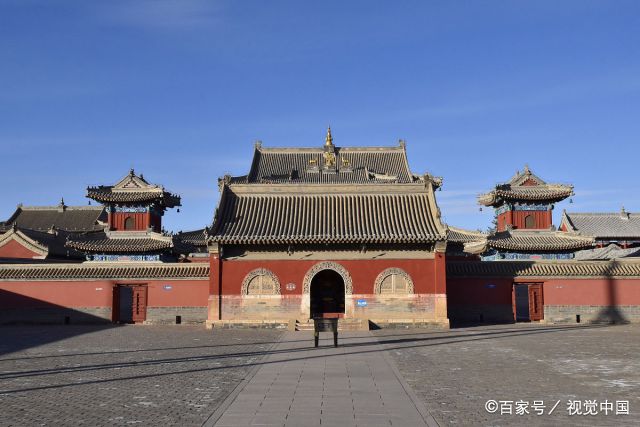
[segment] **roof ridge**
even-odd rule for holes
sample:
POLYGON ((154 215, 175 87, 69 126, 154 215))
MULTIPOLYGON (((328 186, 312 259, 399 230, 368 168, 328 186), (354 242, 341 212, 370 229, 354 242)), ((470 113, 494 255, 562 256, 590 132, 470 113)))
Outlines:
MULTIPOLYGON (((566 215, 581 215, 600 216, 610 215, 613 216, 620 216, 620 211, 616 212, 566 212, 566 215)), ((625 211, 626 214, 633 215, 639 215, 640 213, 640 212, 631 212, 625 211)))
MULTIPOLYGON (((335 150, 338 151, 343 150, 353 152, 361 151, 366 152, 389 151, 397 152, 398 151, 404 151, 404 147, 400 145, 395 145, 391 146, 335 146, 335 150)), ((256 147, 256 149, 261 152, 313 152, 323 152, 325 148, 321 146, 315 147, 294 147, 290 146, 284 147, 266 147, 262 145, 256 147)))
MULTIPOLYGON (((69 206, 65 205, 64 209, 65 211, 74 210, 103 210, 105 206, 99 205, 85 205, 69 206)), ((50 206, 49 205, 43 206, 26 206, 22 205, 18 207, 23 210, 39 211, 46 210, 56 210, 56 211, 60 210, 60 205, 50 206)))

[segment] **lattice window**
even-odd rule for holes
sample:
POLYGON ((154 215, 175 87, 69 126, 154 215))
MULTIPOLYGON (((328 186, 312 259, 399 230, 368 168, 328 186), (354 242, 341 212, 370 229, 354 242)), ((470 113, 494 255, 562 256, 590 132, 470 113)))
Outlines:
POLYGON ((402 269, 395 268, 391 268, 382 272, 378 276, 374 285, 374 292, 383 295, 407 295, 413 293, 413 283, 410 276, 402 269))
POLYGON ((258 295, 280 295, 280 284, 277 277, 270 271, 265 269, 258 269, 249 273, 244 279, 242 287, 242 293, 245 295, 249 295, 253 296, 258 295))
POLYGON ((382 281, 380 290, 380 294, 408 294, 408 283, 405 277, 397 274, 390 274, 382 281))

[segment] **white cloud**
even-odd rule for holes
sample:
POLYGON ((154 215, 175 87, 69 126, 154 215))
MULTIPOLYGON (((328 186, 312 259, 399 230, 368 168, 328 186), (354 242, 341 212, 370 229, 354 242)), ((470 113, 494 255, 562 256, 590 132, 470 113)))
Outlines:
POLYGON ((115 24, 153 30, 176 30, 195 29, 209 27, 220 22, 221 6, 220 2, 211 0, 141 0, 131 1, 125 1, 107 2, 100 5, 99 13, 103 19, 115 24))

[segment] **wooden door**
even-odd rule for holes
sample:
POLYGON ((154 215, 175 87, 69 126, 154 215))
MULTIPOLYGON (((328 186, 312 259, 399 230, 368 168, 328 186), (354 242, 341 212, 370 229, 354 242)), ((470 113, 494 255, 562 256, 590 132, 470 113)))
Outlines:
POLYGON ((134 323, 143 323, 146 319, 147 295, 147 287, 143 285, 133 286, 133 308, 132 319, 134 323))
POLYGON ((117 286, 113 286, 112 291, 112 322, 118 322, 120 319, 119 313, 120 307, 120 297, 119 286, 115 285, 117 286))
POLYGON ((514 282, 512 285, 512 305, 513 321, 516 322, 518 321, 517 315, 516 298, 516 285, 514 282))
POLYGON ((529 319, 532 321, 539 321, 544 318, 543 301, 543 293, 542 284, 530 284, 528 288, 529 294, 529 319))

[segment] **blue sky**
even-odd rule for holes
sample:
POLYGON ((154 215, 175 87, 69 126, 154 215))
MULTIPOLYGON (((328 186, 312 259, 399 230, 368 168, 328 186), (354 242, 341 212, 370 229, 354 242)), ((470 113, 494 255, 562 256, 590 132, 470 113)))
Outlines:
POLYGON ((0 177, 4 183, 0 203, 0 219, 6 219, 20 202, 29 205, 56 204, 63 195, 67 204, 86 205, 85 186, 116 183, 132 166, 146 178, 182 195, 183 208, 165 215, 165 227, 177 231, 202 227, 210 222, 218 199, 217 178, 225 173, 244 174, 249 170, 254 141, 260 138, 265 146, 316 146, 323 143, 326 126, 331 123, 335 145, 395 145, 400 138, 407 140, 411 169, 444 177, 444 188, 436 194, 446 223, 476 229, 489 227, 492 212, 477 210, 476 195, 505 180, 526 163, 545 180, 575 184, 574 204, 559 203, 556 210, 585 211, 640 211, 638 176, 640 121, 640 3, 636 1, 428 1, 405 2, 377 1, 212 1, 194 0, 90 1, 0 0, 0 177))

